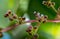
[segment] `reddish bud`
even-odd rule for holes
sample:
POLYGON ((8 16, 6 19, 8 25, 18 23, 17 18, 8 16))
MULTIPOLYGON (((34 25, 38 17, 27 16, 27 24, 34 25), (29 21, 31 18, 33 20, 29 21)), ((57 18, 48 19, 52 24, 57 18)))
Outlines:
POLYGON ((30 26, 29 25, 28 29, 32 29, 34 27, 30 26))
POLYGON ((28 33, 32 31, 31 29, 27 29, 26 32, 28 32, 28 33))
POLYGON ((25 31, 27 32, 31 32, 32 30, 32 26, 29 26, 27 30, 25 31))

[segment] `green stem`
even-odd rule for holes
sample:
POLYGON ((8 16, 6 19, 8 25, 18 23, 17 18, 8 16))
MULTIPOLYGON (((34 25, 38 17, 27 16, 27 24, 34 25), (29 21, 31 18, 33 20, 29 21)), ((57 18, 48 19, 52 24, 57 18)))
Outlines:
POLYGON ((57 13, 57 11, 53 5, 51 5, 52 9, 57 13))

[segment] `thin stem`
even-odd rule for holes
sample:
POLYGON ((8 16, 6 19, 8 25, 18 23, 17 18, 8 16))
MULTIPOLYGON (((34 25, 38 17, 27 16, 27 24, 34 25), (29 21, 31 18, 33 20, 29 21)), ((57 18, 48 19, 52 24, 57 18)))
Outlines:
POLYGON ((53 5, 51 5, 52 9, 57 13, 57 11, 53 5))
POLYGON ((5 32, 13 29, 17 27, 19 24, 15 24, 11 26, 9 26, 1 31, 1 32, 5 32))
MULTIPOLYGON (((2 30, 2 32, 5 32, 11 30, 15 28, 19 25, 21 24, 15 24, 13 25, 8 27, 2 30)), ((53 22, 57 23, 60 22, 60 20, 47 20, 47 22, 53 22)), ((24 22, 26 23, 30 23, 37 22, 37 20, 30 20, 28 21, 24 22)), ((39 23, 38 27, 40 25, 39 23)))
MULTIPOLYGON (((56 23, 60 22, 60 20, 47 20, 47 22, 58 22, 56 23)), ((26 21, 26 23, 30 23, 37 22, 37 20, 28 20, 30 21, 26 21)))

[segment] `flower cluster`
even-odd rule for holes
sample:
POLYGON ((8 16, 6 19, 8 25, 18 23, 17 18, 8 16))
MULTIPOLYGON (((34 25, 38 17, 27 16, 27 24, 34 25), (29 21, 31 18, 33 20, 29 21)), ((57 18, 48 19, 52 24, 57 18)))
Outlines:
POLYGON ((41 3, 49 7, 54 6, 55 6, 55 2, 48 1, 44 1, 41 3))
POLYGON ((9 11, 4 15, 4 17, 8 17, 10 21, 18 20, 16 21, 20 24, 24 23, 25 19, 25 17, 18 17, 16 14, 11 12, 11 10, 7 10, 9 11))
MULTIPOLYGON (((17 23, 18 21, 18 25, 26 23, 30 22, 28 23, 33 22, 37 22, 37 25, 35 26, 29 26, 27 30, 25 31, 28 32, 29 35, 32 36, 31 39, 37 39, 38 37, 38 36, 37 32, 41 22, 43 23, 47 22, 47 18, 49 18, 45 15, 41 14, 38 12, 34 11, 34 14, 36 18, 35 21, 29 20, 30 21, 25 21, 25 17, 19 17, 15 14, 14 14, 9 10, 4 16, 4 17, 8 17, 10 21, 18 20, 17 23)), ((12 25, 15 26, 15 25, 16 24, 12 25)))
POLYGON ((41 22, 45 23, 47 20, 48 16, 46 15, 41 14, 38 12, 34 11, 34 15, 36 16, 36 20, 39 22, 41 22))
MULTIPOLYGON (((46 15, 40 14, 38 11, 38 14, 35 10, 34 13, 34 14, 36 18, 37 25, 33 26, 32 25, 27 28, 26 33, 27 31, 29 35, 33 37, 30 37, 30 39, 38 39, 39 35, 37 34, 38 30, 39 27, 41 22, 44 23, 46 22, 48 17, 46 15)), ((27 39, 28 39, 28 38, 27 37, 27 39)))

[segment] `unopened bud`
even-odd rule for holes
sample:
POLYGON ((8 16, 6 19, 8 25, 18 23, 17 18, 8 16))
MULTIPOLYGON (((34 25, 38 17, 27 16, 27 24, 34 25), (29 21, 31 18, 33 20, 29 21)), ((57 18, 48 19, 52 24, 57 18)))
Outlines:
POLYGON ((10 21, 13 21, 13 18, 9 18, 10 21))
POLYGON ((11 14, 11 10, 7 10, 9 11, 6 13, 11 14))
POLYGON ((8 17, 9 15, 10 14, 5 14, 4 17, 8 17))

